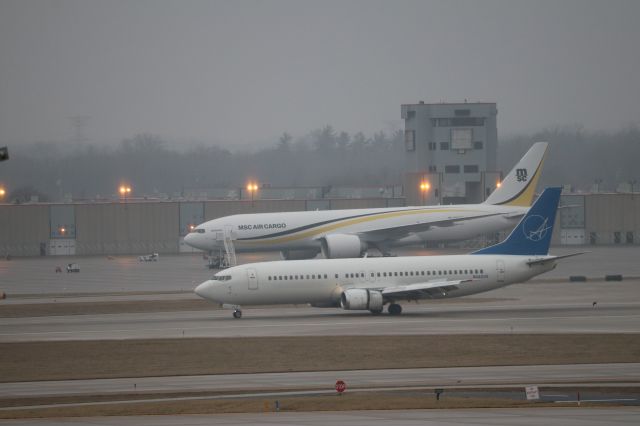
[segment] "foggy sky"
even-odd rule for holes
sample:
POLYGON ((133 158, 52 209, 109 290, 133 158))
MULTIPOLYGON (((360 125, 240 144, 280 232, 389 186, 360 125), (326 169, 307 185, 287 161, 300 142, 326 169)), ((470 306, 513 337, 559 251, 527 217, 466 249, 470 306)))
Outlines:
POLYGON ((620 1, 304 1, 22 0, 0 0, 0 146, 36 141, 64 141, 74 137, 69 116, 90 115, 84 134, 93 143, 113 143, 140 133, 152 133, 174 141, 214 143, 231 148, 252 145, 260 148, 274 145, 284 130, 296 137, 330 123, 337 130, 370 132, 403 128, 400 112, 401 103, 464 101, 498 102, 498 135, 533 131, 559 124, 580 124, 590 130, 609 130, 640 122, 640 71, 640 1, 620 1))

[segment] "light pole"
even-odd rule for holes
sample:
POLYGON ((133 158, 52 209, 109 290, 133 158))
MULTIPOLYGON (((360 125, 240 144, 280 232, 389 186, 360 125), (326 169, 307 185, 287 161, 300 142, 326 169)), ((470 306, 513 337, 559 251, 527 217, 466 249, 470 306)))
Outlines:
POLYGON ((420 183, 419 189, 420 188, 422 200, 422 205, 425 205, 425 197, 427 192, 430 188, 430 185, 428 181, 424 180, 420 183))
POLYGON ((130 196, 130 194, 132 190, 130 186, 126 185, 122 185, 119 187, 119 191, 122 197, 124 202, 126 203, 126 199, 129 194, 130 196))
POLYGON ((253 182, 249 182, 247 186, 247 190, 251 195, 251 204, 253 209, 254 203, 254 197, 255 193, 258 189, 258 187, 257 183, 253 182))

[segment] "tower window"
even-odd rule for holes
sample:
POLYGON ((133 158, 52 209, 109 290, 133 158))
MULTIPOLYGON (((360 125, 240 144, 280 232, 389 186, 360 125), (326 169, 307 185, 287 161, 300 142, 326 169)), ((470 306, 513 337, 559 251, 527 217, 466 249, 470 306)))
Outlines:
POLYGON ((406 151, 414 151, 415 149, 415 130, 405 130, 405 147, 406 151))

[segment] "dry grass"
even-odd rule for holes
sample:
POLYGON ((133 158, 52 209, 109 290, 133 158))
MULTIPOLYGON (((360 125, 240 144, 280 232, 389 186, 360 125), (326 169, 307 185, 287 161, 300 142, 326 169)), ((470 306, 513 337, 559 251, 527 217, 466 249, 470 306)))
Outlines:
POLYGON ((88 341, 30 342, 0 343, 0 382, 183 375, 305 371, 327 371, 361 369, 550 364, 640 362, 640 334, 517 335, 424 335, 402 336, 336 336, 228 338, 200 338, 88 341))

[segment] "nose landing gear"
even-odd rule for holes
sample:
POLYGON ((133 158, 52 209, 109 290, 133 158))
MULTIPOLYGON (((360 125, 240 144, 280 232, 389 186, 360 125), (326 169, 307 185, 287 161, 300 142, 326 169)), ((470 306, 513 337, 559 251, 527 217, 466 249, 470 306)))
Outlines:
POLYGON ((242 316, 242 311, 238 309, 237 309, 233 311, 233 317, 237 319, 240 319, 242 316))

